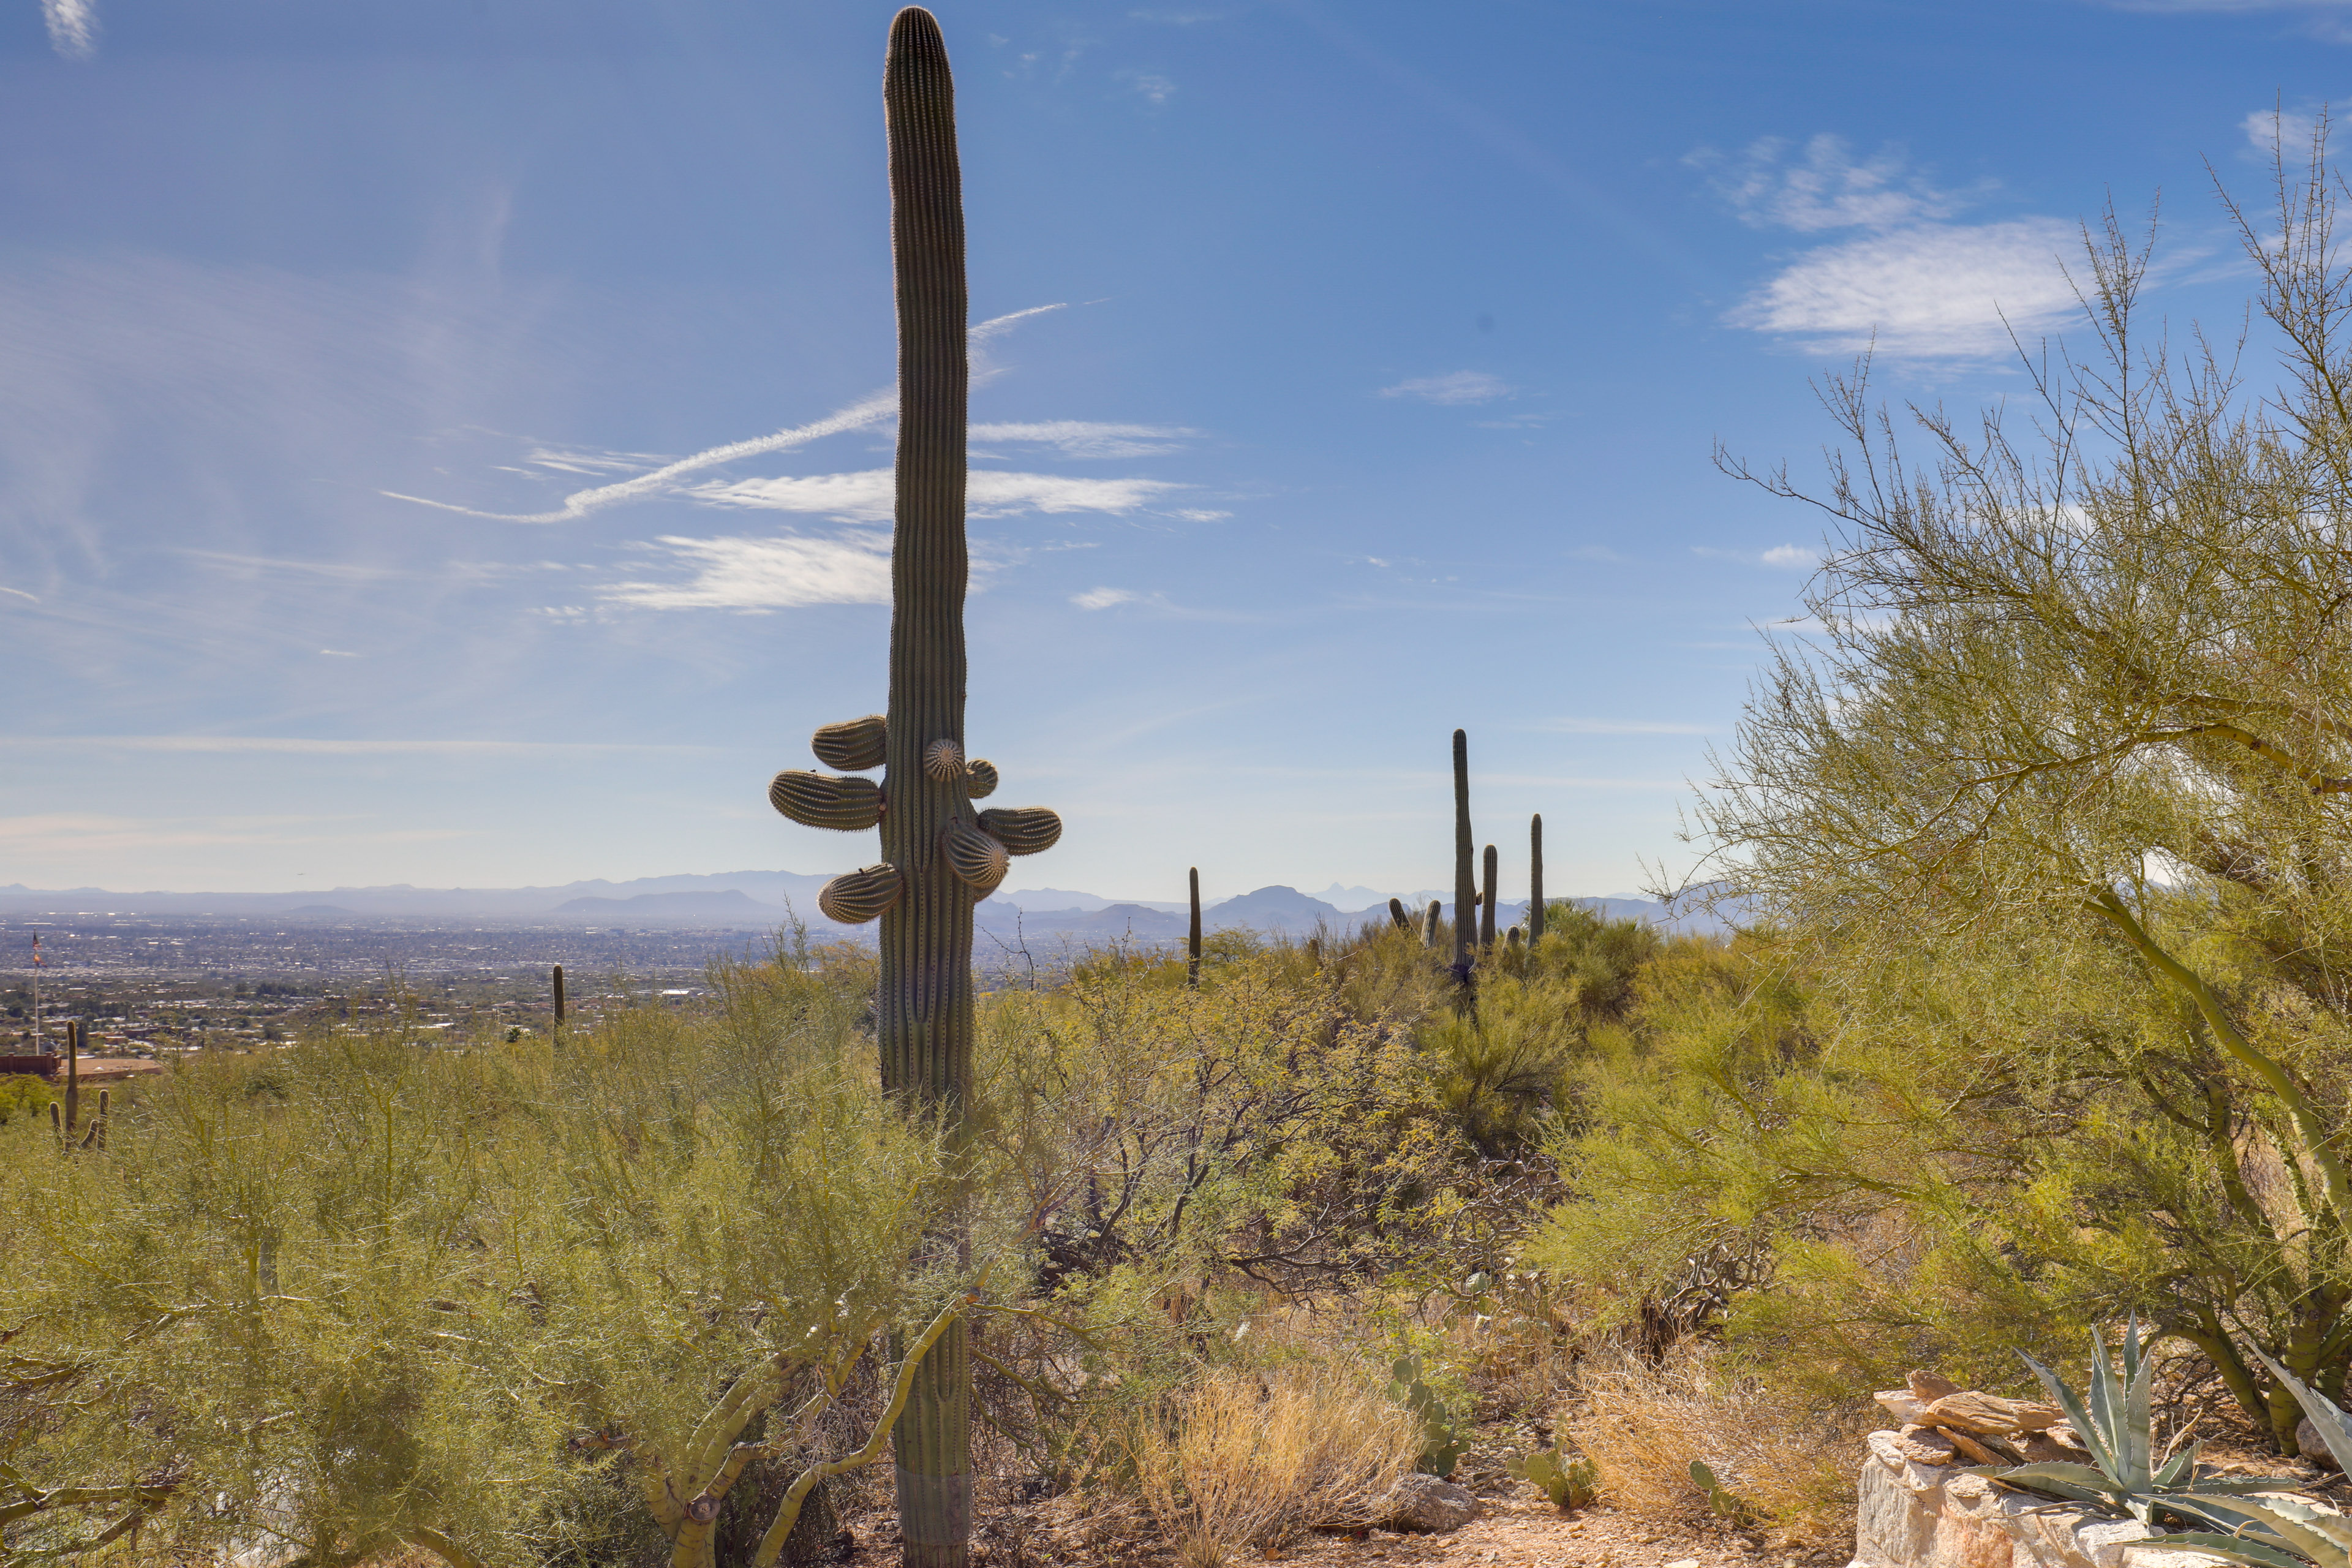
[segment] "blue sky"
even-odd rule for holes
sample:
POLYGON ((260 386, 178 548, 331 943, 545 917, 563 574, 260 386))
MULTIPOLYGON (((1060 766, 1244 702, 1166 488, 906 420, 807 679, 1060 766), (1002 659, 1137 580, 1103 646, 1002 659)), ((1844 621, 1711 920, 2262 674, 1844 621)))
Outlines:
MULTIPOLYGON (((2032 337, 2072 325, 2060 258, 2109 193, 2133 214, 2164 193, 2157 312, 2235 331, 2248 289, 2203 163, 2258 196, 2260 117, 2306 114, 2352 83, 2352 3, 1820 0, 1191 0, 1138 5, 947 0, 938 8, 958 70, 975 321, 971 739, 1005 774, 1003 803, 1055 805, 1068 832, 1012 882, 1175 899, 1194 863, 1213 896, 1278 882, 1416 889, 1449 879, 1449 732, 1470 731, 1480 829, 1519 879, 1528 813, 1544 813, 1552 889, 1594 894, 1639 884, 1643 859, 1682 864, 1676 816, 1736 720, 1768 625, 1790 617, 1822 536, 1817 518, 1716 473, 1711 446, 1815 474, 1827 429, 1806 384, 1876 334, 1885 392, 1964 406, 2023 395, 1999 313, 2032 337)), ((0 622, 10 677, 0 741, 0 882, 226 889, 385 882, 485 886, 763 867, 823 872, 872 858, 871 839, 796 828, 763 804, 775 768, 808 765, 808 731, 883 705, 892 337, 878 76, 889 5, 827 0, 0 0, 0 622)))

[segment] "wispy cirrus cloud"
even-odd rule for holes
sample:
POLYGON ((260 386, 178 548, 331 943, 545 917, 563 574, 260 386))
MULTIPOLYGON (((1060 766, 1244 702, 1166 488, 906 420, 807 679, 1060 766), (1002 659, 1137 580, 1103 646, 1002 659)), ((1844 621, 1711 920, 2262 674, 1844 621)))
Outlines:
POLYGON ((1104 586, 1086 591, 1071 596, 1070 602, 1080 608, 1090 611, 1097 611, 1139 600, 1141 595, 1130 590, 1104 586))
POLYGON ((1406 397, 1443 405, 1479 405, 1511 395, 1515 389, 1500 378, 1484 371, 1462 370, 1439 375, 1410 379, 1380 389, 1379 395, 1389 398, 1406 397))
MULTIPOLYGON (((565 497, 562 507, 551 510, 524 513, 498 512, 390 490, 380 491, 386 497, 465 515, 512 522, 543 524, 577 521, 607 507, 677 490, 687 477, 752 457, 794 449, 830 437, 877 426, 896 417, 898 408, 896 390, 883 390, 859 399, 823 418, 761 437, 713 447, 623 480, 582 489, 565 497)), ((976 348, 1001 335, 1020 321, 1066 308, 1059 302, 1010 312, 970 328, 967 341, 976 348)))
POLYGON ((100 28, 94 0, 42 0, 44 17, 52 46, 58 54, 68 59, 85 60, 95 57, 100 28))
POLYGON ((1201 436, 1201 431, 1184 427, 1065 420, 1024 423, 987 423, 970 426, 969 437, 971 441, 1044 444, 1055 447, 1066 458, 1122 458, 1161 454, 1178 450, 1182 441, 1201 436))
MULTIPOLYGON (((1134 478, 1105 479, 974 468, 967 477, 967 515, 977 518, 1006 516, 1030 510, 1055 513, 1091 511, 1122 514, 1142 508, 1157 498, 1189 487, 1173 482, 1134 478)), ((877 522, 891 521, 895 501, 895 477, 892 469, 881 468, 843 474, 755 479, 697 486, 688 493, 709 504, 825 515, 850 521, 877 522)))
POLYGON ((607 601, 641 608, 766 610, 826 604, 887 604, 891 596, 887 537, 850 536, 832 538, 792 536, 696 538, 665 536, 654 542, 676 563, 692 569, 684 580, 624 582, 604 591, 607 601))
POLYGON ((1780 226, 1806 233, 1855 226, 1878 227, 1951 216, 1972 195, 1993 188, 1982 183, 1971 194, 1944 191, 1910 165, 1903 149, 1889 144, 1867 159, 1857 159, 1843 138, 1820 133, 1799 146, 1785 137, 1760 138, 1736 155, 1703 148, 1686 156, 1686 163, 1707 172, 1710 187, 1746 222, 1756 226, 1780 226))

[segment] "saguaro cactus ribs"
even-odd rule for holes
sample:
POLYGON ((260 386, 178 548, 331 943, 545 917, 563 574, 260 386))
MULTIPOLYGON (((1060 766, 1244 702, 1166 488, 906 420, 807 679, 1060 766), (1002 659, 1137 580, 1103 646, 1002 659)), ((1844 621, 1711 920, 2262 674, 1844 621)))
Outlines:
MULTIPOLYGON (((777 775, 770 797, 780 812, 807 826, 855 830, 879 824, 884 859, 834 879, 819 895, 820 909, 843 924, 881 919, 877 1021, 884 1088, 955 1127, 969 1089, 972 1031, 972 905, 1002 882, 1009 856, 1041 852, 1059 838, 1060 819, 1043 807, 981 812, 972 803, 996 788, 997 769, 969 755, 964 739, 966 652, 962 618, 968 575, 965 516, 968 369, 964 230, 950 61, 936 19, 910 6, 893 20, 884 80, 898 336, 899 406, 887 712, 824 726, 812 742, 820 762, 848 772, 882 765, 883 781, 792 771, 777 775)), ((911 1568, 948 1568, 966 1563, 971 1510, 969 1334, 958 1321, 924 1360, 894 1439, 904 1561, 911 1568)))

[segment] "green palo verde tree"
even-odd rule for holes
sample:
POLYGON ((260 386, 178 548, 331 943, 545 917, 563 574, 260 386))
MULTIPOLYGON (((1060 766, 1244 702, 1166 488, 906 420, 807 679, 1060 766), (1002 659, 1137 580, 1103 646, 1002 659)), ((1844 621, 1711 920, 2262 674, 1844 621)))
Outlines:
MULTIPOLYGON (((1859 375, 1828 382, 1823 401, 1847 438, 1819 499, 1837 531, 1805 601, 1825 635, 1809 648, 1780 646, 1699 820, 1735 893, 1795 934, 1822 984, 1843 1069, 1876 1042, 1906 1041, 1877 1108, 1851 1104, 1856 1130, 1914 1121, 1920 1157, 1896 1183, 1975 1226, 1975 1257, 2024 1297, 2070 1294, 2069 1311, 2097 1317, 2135 1306, 2208 1355, 2236 1398, 2286 1447, 2299 1413, 2290 1387, 2231 1341, 2232 1319, 2288 1372, 2338 1394, 2352 1346, 2352 1186, 2345 1159, 2352 1014, 2352 578, 2339 523, 2352 504, 2352 281, 2336 259, 2323 126, 2307 173, 2277 166, 2277 227, 2230 208, 2264 286, 2260 307, 2280 346, 2279 390, 2267 401, 2245 394, 2221 353, 2144 339, 2137 302, 2148 257, 2110 217, 2084 245, 2092 363, 2028 362, 2043 403, 2031 444, 1990 415, 1974 427, 1913 408, 1929 460, 1913 462, 1859 375)), ((1802 494, 1784 475, 1725 465, 1781 495, 1802 494)), ((1855 1167, 1842 1201, 1866 1206, 1870 1173, 1855 1167)))
MULTIPOLYGON (((820 760, 846 770, 885 766, 884 781, 789 771, 776 776, 770 796, 779 810, 801 824, 855 831, 880 824, 885 860, 834 879, 820 894, 820 909, 845 924, 881 918, 877 1024, 885 1090, 956 1132, 970 1092, 973 1024, 972 906, 1001 884, 1011 855, 1042 852, 1059 838, 1061 821, 1046 808, 981 809, 973 804, 996 787, 996 769, 965 752, 966 439, 969 364, 963 219, 950 63, 936 19, 920 7, 904 8, 892 22, 885 79, 898 342, 899 432, 897 450, 887 712, 820 729, 814 744, 820 760)), ((967 1326, 951 1322, 922 1364, 895 1437, 898 1506, 907 1564, 940 1568, 965 1563, 971 1509, 971 1378, 967 1326)))

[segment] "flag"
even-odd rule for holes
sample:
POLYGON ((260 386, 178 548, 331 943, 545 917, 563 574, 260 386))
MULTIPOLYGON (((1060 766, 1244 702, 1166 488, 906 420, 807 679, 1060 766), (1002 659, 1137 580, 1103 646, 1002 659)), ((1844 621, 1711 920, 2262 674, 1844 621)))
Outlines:
POLYGON ((33 937, 32 947, 32 963, 36 968, 45 965, 40 952, 40 938, 37 931, 33 937))

